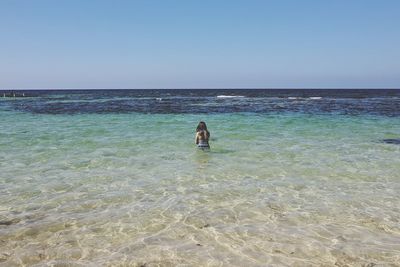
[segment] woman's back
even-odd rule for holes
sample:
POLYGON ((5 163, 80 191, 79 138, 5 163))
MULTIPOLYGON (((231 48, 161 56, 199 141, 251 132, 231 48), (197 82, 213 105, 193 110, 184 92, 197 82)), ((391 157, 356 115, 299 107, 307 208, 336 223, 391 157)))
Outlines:
POLYGON ((199 148, 207 148, 211 147, 209 145, 207 133, 206 131, 198 131, 196 135, 196 143, 199 148))
POLYGON ((199 148, 209 148, 209 140, 210 134, 205 123, 206 122, 200 122, 196 129, 196 136, 195 140, 196 144, 199 148))

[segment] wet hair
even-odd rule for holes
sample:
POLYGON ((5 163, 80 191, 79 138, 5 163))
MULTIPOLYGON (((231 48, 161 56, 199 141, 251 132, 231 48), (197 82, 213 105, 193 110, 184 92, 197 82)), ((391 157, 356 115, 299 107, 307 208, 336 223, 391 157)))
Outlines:
POLYGON ((206 124, 204 121, 200 121, 196 129, 196 132, 202 131, 206 131, 208 132, 206 124))
POLYGON ((205 122, 204 121, 200 121, 196 129, 196 132, 202 137, 200 138, 207 139, 210 137, 210 134, 208 130, 205 122))

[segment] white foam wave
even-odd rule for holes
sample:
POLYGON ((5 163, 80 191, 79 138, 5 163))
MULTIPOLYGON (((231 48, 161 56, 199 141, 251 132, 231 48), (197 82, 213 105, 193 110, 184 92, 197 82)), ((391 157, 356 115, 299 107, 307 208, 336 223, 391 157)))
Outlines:
POLYGON ((315 100, 322 99, 322 97, 309 97, 309 99, 314 99, 315 100))
POLYGON ((245 96, 237 95, 218 95, 217 98, 242 98, 245 96))

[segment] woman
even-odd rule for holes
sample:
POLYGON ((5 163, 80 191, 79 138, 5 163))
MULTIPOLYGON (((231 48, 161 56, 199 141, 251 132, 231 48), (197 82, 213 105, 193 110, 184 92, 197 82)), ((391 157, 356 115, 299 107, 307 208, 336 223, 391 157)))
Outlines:
POLYGON ((208 149, 210 148, 209 143, 210 134, 208 130, 205 122, 201 121, 198 125, 196 129, 196 131, 195 142, 198 147, 202 149, 208 149))

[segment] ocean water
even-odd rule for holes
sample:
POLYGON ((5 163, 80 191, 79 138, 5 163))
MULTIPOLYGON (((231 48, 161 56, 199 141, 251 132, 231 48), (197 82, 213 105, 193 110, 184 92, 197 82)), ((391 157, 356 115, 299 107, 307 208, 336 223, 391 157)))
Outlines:
POLYGON ((129 90, 97 91, 25 91, 23 97, 0 97, 0 266, 400 266, 400 145, 396 143, 400 138, 400 90, 129 90), (200 120, 205 120, 211 133, 211 150, 207 152, 196 149, 194 142, 194 130, 200 120))

